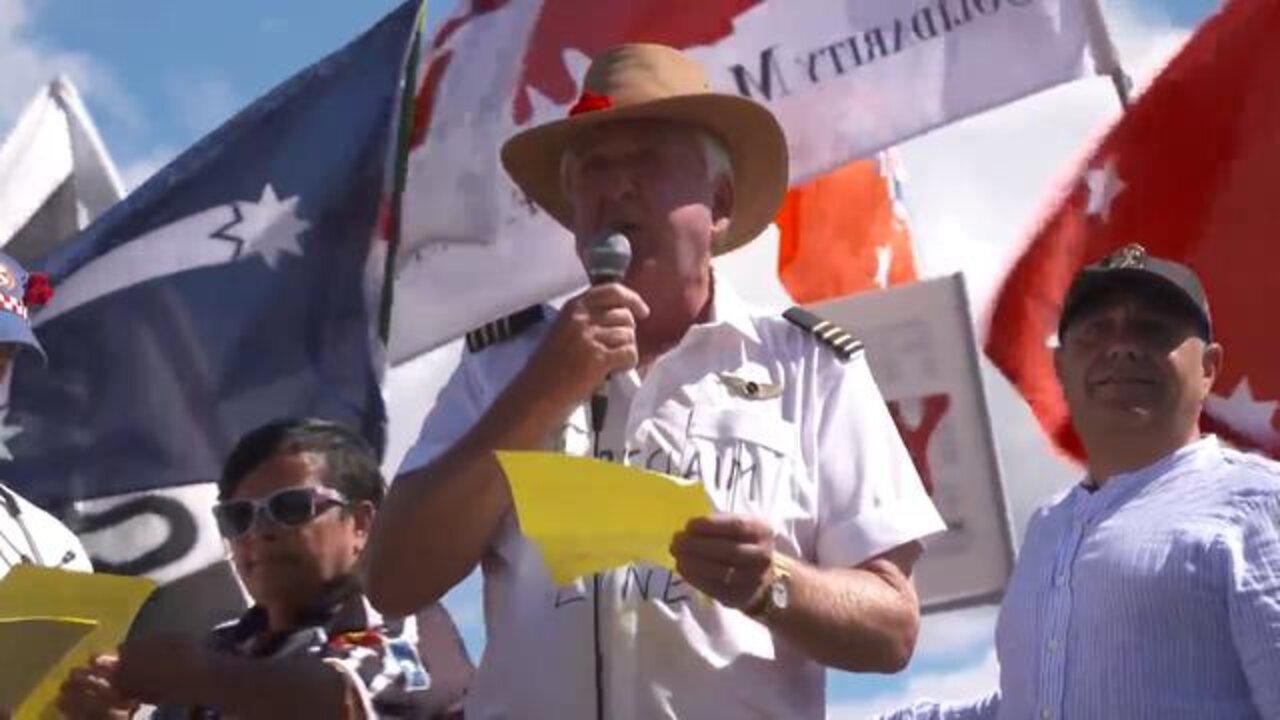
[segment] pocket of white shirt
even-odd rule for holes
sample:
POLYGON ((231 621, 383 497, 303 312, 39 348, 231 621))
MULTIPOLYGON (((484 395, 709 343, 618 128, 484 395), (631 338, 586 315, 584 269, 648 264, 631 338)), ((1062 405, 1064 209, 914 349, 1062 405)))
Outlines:
POLYGON ((795 447, 797 443, 795 425, 776 415, 776 408, 771 404, 759 406, 695 407, 689 421, 687 445, 683 454, 688 458, 682 465, 685 470, 696 466, 700 477, 716 509, 726 512, 752 514, 767 518, 775 525, 803 514, 796 496, 801 468, 796 465, 795 447))

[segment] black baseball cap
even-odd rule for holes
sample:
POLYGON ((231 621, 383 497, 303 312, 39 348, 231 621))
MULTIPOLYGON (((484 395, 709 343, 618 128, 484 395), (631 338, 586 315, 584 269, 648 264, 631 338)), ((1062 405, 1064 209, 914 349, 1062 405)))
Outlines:
POLYGON ((1058 334, 1061 338, 1071 322, 1095 300, 1118 288, 1135 289, 1169 307, 1186 313, 1198 323, 1201 337, 1207 342, 1212 341, 1212 328, 1207 298, 1199 278, 1187 265, 1150 255, 1141 245, 1134 243, 1126 246, 1099 261, 1084 267, 1075 276, 1067 292, 1058 324, 1058 334))

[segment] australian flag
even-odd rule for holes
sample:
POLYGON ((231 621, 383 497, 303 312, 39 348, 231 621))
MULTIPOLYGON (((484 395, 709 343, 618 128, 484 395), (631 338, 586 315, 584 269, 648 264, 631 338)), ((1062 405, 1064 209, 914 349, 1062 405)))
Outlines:
POLYGON ((13 458, 0 466, 0 476, 28 498, 58 513, 80 534, 99 570, 150 575, 180 592, 184 622, 200 628, 243 603, 221 560, 225 553, 209 512, 222 462, 241 434, 280 416, 318 416, 344 423, 381 448, 385 423, 367 288, 379 282, 372 245, 398 114, 404 70, 419 21, 419 0, 411 0, 344 48, 286 81, 206 137, 40 265, 54 279, 54 300, 32 319, 49 361, 18 364, 0 434, 13 458))

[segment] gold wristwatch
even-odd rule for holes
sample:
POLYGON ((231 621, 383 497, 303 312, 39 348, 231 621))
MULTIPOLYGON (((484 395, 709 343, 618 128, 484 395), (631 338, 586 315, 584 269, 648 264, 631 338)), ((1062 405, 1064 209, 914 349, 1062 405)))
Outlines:
POLYGON ((751 605, 743 609, 745 615, 765 623, 773 616, 787 608, 790 603, 790 582, 794 560, 775 551, 772 556, 769 572, 769 579, 760 598, 751 605))

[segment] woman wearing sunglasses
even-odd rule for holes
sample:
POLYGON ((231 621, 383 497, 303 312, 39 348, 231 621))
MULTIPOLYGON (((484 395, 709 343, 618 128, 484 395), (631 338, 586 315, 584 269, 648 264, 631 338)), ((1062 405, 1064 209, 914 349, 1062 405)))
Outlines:
POLYGON ((87 667, 74 671, 62 688, 59 709, 72 718, 130 717, 142 702, 160 705, 153 718, 269 717, 342 718, 431 717, 438 698, 431 698, 427 673, 415 647, 414 624, 380 617, 365 599, 354 573, 385 489, 374 454, 359 437, 334 424, 315 420, 290 420, 269 424, 242 438, 225 464, 214 513, 238 573, 256 604, 238 620, 216 628, 205 643, 182 637, 147 637, 126 642, 118 657, 99 656, 87 667))

